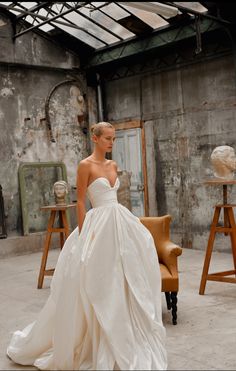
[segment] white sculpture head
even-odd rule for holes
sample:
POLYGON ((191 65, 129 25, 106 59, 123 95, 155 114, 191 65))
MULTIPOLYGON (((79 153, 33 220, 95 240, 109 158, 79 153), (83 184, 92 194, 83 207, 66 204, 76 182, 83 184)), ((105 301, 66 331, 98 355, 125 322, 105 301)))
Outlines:
POLYGON ((56 182, 55 182, 53 186, 53 191, 55 198, 55 200, 56 204, 61 205, 65 205, 66 203, 66 194, 68 194, 68 185, 65 181, 61 180, 56 182))
POLYGON ((224 178, 222 179, 232 180, 234 177, 234 172, 236 169, 236 157, 235 153, 234 148, 231 147, 226 145, 222 145, 224 146, 219 146, 214 149, 211 155, 211 162, 213 166, 214 176, 218 178, 224 178))

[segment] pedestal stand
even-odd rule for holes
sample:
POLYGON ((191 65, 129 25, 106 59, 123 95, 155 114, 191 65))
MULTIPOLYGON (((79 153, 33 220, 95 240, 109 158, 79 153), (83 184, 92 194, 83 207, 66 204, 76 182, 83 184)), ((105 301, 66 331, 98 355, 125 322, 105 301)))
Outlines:
POLYGON ((216 281, 223 282, 236 283, 236 277, 227 277, 232 275, 236 275, 236 228, 233 207, 236 207, 236 204, 228 204, 227 199, 227 186, 230 185, 236 184, 236 180, 219 180, 218 178, 210 180, 203 182, 207 185, 213 185, 222 186, 223 190, 223 204, 216 205, 212 222, 210 229, 210 233, 207 246, 201 280, 199 292, 200 295, 203 295, 205 291, 206 281, 216 281), (233 258, 234 265, 234 269, 226 271, 218 272, 209 274, 208 272, 216 233, 222 233, 226 236, 230 234, 232 254, 233 258), (224 225, 220 226, 218 225, 221 209, 223 209, 224 215, 224 225))

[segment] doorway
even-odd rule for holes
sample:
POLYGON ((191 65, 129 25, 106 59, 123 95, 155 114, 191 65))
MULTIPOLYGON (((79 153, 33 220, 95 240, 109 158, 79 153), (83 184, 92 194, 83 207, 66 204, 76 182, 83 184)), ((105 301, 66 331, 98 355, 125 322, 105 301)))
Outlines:
POLYGON ((124 123, 114 124, 116 131, 116 140, 112 152, 112 158, 117 162, 119 169, 131 172, 131 185, 130 189, 131 197, 132 213, 137 216, 148 216, 147 178, 146 165, 145 136, 143 127, 141 121, 133 121, 124 123))

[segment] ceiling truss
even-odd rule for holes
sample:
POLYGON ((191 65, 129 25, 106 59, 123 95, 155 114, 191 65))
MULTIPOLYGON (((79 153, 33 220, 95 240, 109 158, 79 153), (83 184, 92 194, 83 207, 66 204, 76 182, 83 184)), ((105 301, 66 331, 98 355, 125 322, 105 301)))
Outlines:
POLYGON ((16 39, 32 31, 40 31, 49 35, 62 34, 66 34, 73 39, 78 40, 88 48, 94 55, 90 62, 91 66, 113 61, 118 58, 129 56, 135 53, 145 52, 155 47, 174 42, 190 35, 195 35, 197 40, 197 46, 196 50, 199 54, 202 50, 201 43, 201 33, 207 31, 218 24, 225 26, 232 25, 230 21, 209 13, 207 8, 201 5, 205 3, 173 2, 163 1, 155 4, 177 8, 179 13, 175 16, 169 17, 154 13, 142 12, 136 10, 122 2, 63 2, 47 1, 23 2, 19 1, 9 2, 0 2, 0 8, 13 14, 13 38, 16 39), (195 4, 192 8, 189 4, 195 4))

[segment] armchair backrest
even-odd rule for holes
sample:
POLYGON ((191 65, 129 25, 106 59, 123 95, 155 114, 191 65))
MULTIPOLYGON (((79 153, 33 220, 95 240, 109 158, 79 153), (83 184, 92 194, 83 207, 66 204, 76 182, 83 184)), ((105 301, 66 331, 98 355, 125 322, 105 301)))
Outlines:
POLYGON ((169 241, 170 241, 170 226, 171 216, 169 215, 163 215, 165 216, 155 217, 140 217, 140 220, 145 227, 149 230, 153 237, 157 251, 159 258, 161 255, 161 251, 160 251, 162 247, 164 242, 169 241))

